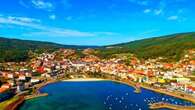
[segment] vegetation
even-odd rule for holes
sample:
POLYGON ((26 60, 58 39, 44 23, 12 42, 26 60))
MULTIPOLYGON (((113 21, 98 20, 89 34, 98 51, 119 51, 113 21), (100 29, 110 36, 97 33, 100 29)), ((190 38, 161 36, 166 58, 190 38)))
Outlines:
POLYGON ((192 75, 194 75, 195 77, 195 69, 192 73, 192 75))
POLYGON ((97 50, 97 55, 98 55, 105 58, 108 57, 109 57, 114 54, 129 53, 133 53, 138 56, 137 57, 145 59, 152 58, 162 57, 166 57, 169 61, 172 61, 179 60, 183 54, 185 50, 195 48, 195 33, 183 33, 181 34, 177 34, 166 36, 159 37, 146 39, 125 43, 114 45, 106 46, 106 47, 99 50, 97 50))
POLYGON ((62 48, 72 48, 81 49, 90 47, 91 48, 96 48, 93 46, 79 46, 67 45, 63 45, 47 42, 34 41, 24 40, 12 39, 4 38, 0 37, 0 62, 7 62, 11 61, 11 62, 15 61, 16 62, 20 61, 24 61, 28 59, 29 57, 33 57, 35 55, 32 53, 40 53, 47 52, 51 52, 57 49, 62 48))
POLYGON ((184 53, 184 51, 193 48, 195 48, 195 33, 183 33, 181 34, 177 34, 159 37, 140 40, 135 41, 131 42, 114 45, 107 46, 98 48, 93 46, 89 47, 90 46, 80 46, 62 45, 53 43, 45 42, 31 41, 23 40, 0 38, 0 62, 16 61, 24 61, 37 55, 33 53, 51 52, 57 49, 62 48, 73 48, 78 49, 77 56, 78 57, 84 56, 79 48, 80 49, 89 48, 97 48, 95 52, 92 54, 94 54, 102 58, 110 58, 118 56, 120 56, 120 54, 134 54, 139 58, 144 59, 162 57, 168 58, 164 61, 172 61, 179 60, 184 53))

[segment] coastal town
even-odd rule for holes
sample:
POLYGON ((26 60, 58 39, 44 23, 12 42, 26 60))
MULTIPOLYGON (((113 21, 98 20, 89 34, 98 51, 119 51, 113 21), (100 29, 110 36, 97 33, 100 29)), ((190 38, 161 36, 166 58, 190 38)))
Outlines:
POLYGON ((141 87, 172 96, 190 101, 195 103, 195 50, 193 49, 187 50, 180 60, 176 62, 161 62, 165 58, 160 57, 155 59, 146 59, 148 60, 138 59, 134 54, 124 55, 117 55, 114 57, 107 59, 103 59, 93 54, 96 50, 88 48, 80 51, 83 55, 78 58, 78 51, 73 49, 60 49, 51 53, 36 54, 30 51, 30 55, 33 57, 28 61, 24 62, 6 62, 0 64, 0 105, 10 99, 17 96, 25 96, 26 99, 36 96, 39 88, 49 83, 50 82, 71 79, 77 79, 94 78, 109 79, 114 81, 118 81, 126 83, 131 84, 136 88, 141 87))

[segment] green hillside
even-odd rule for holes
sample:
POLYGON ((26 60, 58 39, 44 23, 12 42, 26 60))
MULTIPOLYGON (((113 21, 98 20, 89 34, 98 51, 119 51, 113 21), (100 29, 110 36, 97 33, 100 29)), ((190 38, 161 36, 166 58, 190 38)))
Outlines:
POLYGON ((195 48, 195 33, 183 33, 179 34, 169 35, 165 36, 152 38, 134 41, 126 43, 122 43, 120 44, 107 46, 103 49, 101 49, 98 51, 98 55, 105 57, 111 55, 111 54, 126 53, 133 53, 139 57, 139 58, 143 58, 145 59, 149 58, 166 57, 171 60, 178 60, 184 52, 184 50, 195 48))
POLYGON ((182 33, 180 34, 169 35, 165 36, 152 38, 134 41, 126 43, 124 43, 113 45, 101 47, 91 46, 81 46, 67 45, 63 45, 47 42, 32 41, 26 40, 11 39, 5 38, 1 38, 0 36, 0 62, 13 61, 23 61, 29 58, 29 54, 28 56, 29 50, 30 50, 37 53, 47 52, 51 52, 57 49, 62 48, 72 48, 76 49, 93 48, 97 48, 95 53, 94 54, 102 58, 109 58, 115 55, 116 54, 127 55, 128 53, 132 53, 136 55, 137 57, 146 59, 149 58, 165 57, 169 60, 174 60, 172 61, 178 60, 180 59, 186 49, 187 50, 193 48, 195 48, 195 33, 182 33))
MULTIPOLYGON (((27 40, 11 39, 0 37, 0 62, 13 61, 23 61, 29 58, 28 54, 29 50, 30 50, 37 53, 47 52, 51 52, 57 49, 62 48, 68 48, 81 49, 90 47, 90 46, 82 46, 66 45, 62 45, 54 43, 47 42, 33 41, 27 40)), ((96 47, 95 46, 91 46, 91 47, 92 48, 96 47)))

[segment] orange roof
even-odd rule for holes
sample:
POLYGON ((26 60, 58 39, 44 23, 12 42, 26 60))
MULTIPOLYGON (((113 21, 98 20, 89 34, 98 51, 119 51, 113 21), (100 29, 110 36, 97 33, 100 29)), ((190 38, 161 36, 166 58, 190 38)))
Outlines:
POLYGON ((173 66, 173 64, 167 64, 169 63, 163 65, 165 66, 163 67, 168 68, 172 68, 173 66))
POLYGON ((8 83, 4 84, 3 84, 1 88, 5 88, 9 87, 10 89, 11 85, 8 83), (8 87, 5 87, 6 86, 8 87))
POLYGON ((195 65, 195 60, 191 60, 190 63, 190 64, 195 65))
POLYGON ((2 93, 6 91, 7 90, 9 89, 7 88, 2 88, 2 86, 0 89, 0 93, 2 93))
POLYGON ((154 72, 153 71, 149 71, 148 70, 147 75, 150 77, 154 76, 154 72))
POLYGON ((189 86, 187 88, 193 91, 195 91, 195 87, 189 86))
POLYGON ((133 73, 144 75, 145 75, 144 72, 145 71, 139 70, 134 70, 133 73))

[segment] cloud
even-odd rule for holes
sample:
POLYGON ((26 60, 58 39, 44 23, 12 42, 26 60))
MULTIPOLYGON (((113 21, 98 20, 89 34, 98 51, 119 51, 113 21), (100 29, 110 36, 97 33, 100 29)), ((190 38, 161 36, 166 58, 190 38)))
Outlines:
POLYGON ((4 16, 0 16, 0 24, 9 24, 23 26, 35 28, 43 28, 35 23, 39 23, 40 21, 40 20, 32 18, 22 17, 16 17, 10 16, 6 17, 4 16))
POLYGON ((33 6, 34 7, 38 9, 44 9, 42 10, 52 11, 54 9, 54 5, 50 2, 46 2, 42 0, 32 0, 31 2, 33 6))
POLYGON ((157 15, 163 14, 161 13, 163 12, 162 9, 156 9, 155 11, 154 9, 154 14, 157 15))
POLYGON ((109 36, 114 35, 117 33, 107 32, 85 32, 77 30, 71 29, 62 28, 46 26, 41 24, 41 21, 37 19, 24 17, 18 17, 10 16, 6 17, 4 16, 0 16, 0 25, 2 24, 6 24, 17 25, 17 29, 18 27, 19 26, 26 27, 34 29, 34 31, 33 32, 23 33, 22 32, 22 36, 41 36, 41 35, 46 36, 50 36, 57 37, 55 36, 64 37, 85 37, 102 36, 109 36))
POLYGON ((8 16, 8 18, 7 16, 8 20, 14 21, 25 22, 23 23, 27 22, 26 23, 36 22, 40 22, 40 20, 32 18, 24 17, 18 17, 8 16))
POLYGON ((55 20, 56 19, 56 15, 53 14, 48 17, 52 20, 55 20))
POLYGON ((168 20, 178 20, 179 17, 175 15, 174 16, 170 16, 169 15, 168 20))
POLYGON ((81 32, 76 30, 72 30, 59 28, 50 28, 36 32, 24 33, 23 36, 43 36, 58 37, 91 37, 96 36, 95 34, 88 32, 81 32))
POLYGON ((150 13, 151 11, 151 9, 146 9, 145 8, 144 13, 150 13))
POLYGON ((105 36, 105 37, 108 36, 119 35, 118 33, 108 32, 82 32, 77 30, 65 29, 61 28, 57 28, 49 27, 51 28, 47 28, 47 29, 36 32, 24 33, 23 36, 43 36, 58 37, 90 37, 105 36))

